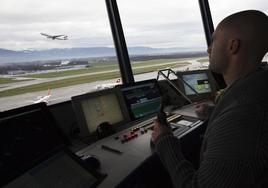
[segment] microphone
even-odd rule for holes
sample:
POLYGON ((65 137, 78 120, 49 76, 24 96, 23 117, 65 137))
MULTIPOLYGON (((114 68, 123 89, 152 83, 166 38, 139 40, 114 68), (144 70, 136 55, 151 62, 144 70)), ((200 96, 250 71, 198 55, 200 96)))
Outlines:
MULTIPOLYGON (((164 106, 162 100, 161 98, 159 110, 157 116, 157 121, 163 125, 168 127, 170 126, 167 120, 167 116, 165 112, 164 111, 164 106)), ((152 139, 151 137, 150 143, 150 147, 152 151, 154 150, 155 146, 154 141, 153 143, 152 139)))
POLYGON ((164 113, 164 108, 162 103, 161 101, 159 112, 158 110, 157 120, 163 125, 169 126, 169 124, 167 120, 167 116, 165 112, 164 113))

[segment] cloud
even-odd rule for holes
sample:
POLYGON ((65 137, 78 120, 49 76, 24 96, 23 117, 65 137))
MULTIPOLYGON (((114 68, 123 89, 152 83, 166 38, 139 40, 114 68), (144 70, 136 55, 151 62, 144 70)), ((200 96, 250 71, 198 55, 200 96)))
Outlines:
POLYGON ((268 5, 267 0, 253 0, 249 1, 239 0, 234 1, 230 0, 220 1, 210 0, 209 2, 214 24, 214 27, 216 27, 219 22, 225 17, 234 13, 237 12, 245 10, 253 9, 262 11, 267 14, 268 14, 268 5))
MULTIPOLYGON (((0 48, 17 50, 26 49, 38 49, 103 46, 113 46, 113 41, 106 8, 105 0, 48 0, 44 1, 28 0, 1 0, 0 15, 0 48), (65 34, 69 36, 69 40, 63 41, 52 41, 40 35, 40 32, 52 34, 65 34)), ((160 48, 167 47, 176 47, 194 49, 206 49, 205 38, 198 3, 197 1, 167 0, 117 0, 125 36, 128 46, 144 46, 160 48)), ((253 8, 262 10, 267 13, 268 7, 266 0, 258 0, 247 2, 241 0, 237 1, 226 0, 224 1, 210 1, 213 16, 215 24, 224 17, 231 13, 240 9, 244 9, 253 8)))

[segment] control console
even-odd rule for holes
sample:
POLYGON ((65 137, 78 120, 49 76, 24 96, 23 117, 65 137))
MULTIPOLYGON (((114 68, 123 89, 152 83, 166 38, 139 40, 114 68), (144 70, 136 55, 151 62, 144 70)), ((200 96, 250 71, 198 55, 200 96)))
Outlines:
MULTIPOLYGON (((169 122, 169 124, 175 136, 179 137, 186 132, 187 132, 192 129, 201 124, 203 122, 195 118, 183 116, 178 114, 174 114, 176 115, 169 115, 167 118, 167 122, 169 122)), ((155 117, 148 120, 138 123, 130 128, 126 130, 115 136, 114 137, 115 140, 118 140, 123 144, 130 141, 137 139, 142 135, 144 135, 150 133, 153 129, 154 124, 153 121, 155 117)))

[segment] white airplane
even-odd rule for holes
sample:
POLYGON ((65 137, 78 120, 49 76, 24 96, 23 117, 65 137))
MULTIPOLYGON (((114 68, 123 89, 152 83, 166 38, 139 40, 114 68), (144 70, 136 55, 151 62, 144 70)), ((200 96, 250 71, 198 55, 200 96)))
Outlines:
POLYGON ((43 102, 48 103, 49 101, 50 96, 51 98, 51 91, 49 88, 47 95, 43 96, 38 96, 37 99, 38 100, 32 101, 29 102, 38 103, 43 102))
POLYGON ((101 84, 96 86, 97 91, 98 90, 112 88, 116 86, 117 85, 121 84, 121 79, 119 79, 121 78, 117 79, 115 83, 101 84))
POLYGON ((193 64, 189 65, 188 65, 182 68, 185 68, 185 71, 195 70, 204 69, 208 69, 208 65, 209 65, 207 61, 206 63, 202 63, 195 61, 190 62, 193 64))
POLYGON ((58 40, 68 40, 68 36, 66 35, 51 35, 43 33, 39 33, 44 36, 45 36, 50 39, 55 40, 55 39, 58 40))

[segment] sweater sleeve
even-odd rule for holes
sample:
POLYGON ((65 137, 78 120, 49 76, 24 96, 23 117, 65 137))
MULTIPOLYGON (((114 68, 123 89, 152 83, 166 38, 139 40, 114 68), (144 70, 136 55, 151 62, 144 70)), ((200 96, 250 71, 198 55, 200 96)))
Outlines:
POLYGON ((255 106, 238 106, 225 112, 212 122, 211 129, 205 139, 205 149, 202 154, 202 160, 199 169, 195 170, 191 164, 191 163, 185 160, 181 151, 179 139, 171 135, 167 135, 162 137, 156 141, 156 151, 170 175, 175 187, 180 188, 196 187, 203 188, 221 188, 252 187, 260 175, 262 167, 265 162, 258 158, 258 149, 260 137, 260 132, 263 119, 263 114, 261 110, 255 106))
POLYGON ((205 115, 206 119, 210 119, 208 118, 210 117, 212 113, 215 108, 215 105, 210 105, 206 107, 205 111, 205 115))

